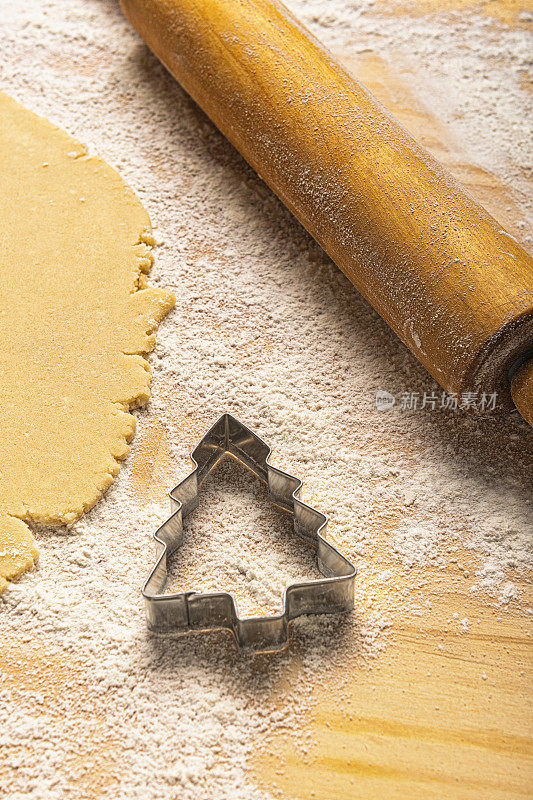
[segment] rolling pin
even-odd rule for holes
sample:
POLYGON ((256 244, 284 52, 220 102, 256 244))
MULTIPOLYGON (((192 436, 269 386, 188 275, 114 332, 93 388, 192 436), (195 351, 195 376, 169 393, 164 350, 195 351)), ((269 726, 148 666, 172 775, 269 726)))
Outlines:
POLYGON ((381 105, 278 0, 120 0, 125 16, 161 61, 449 394, 497 397, 500 411, 515 407, 533 425, 533 259, 381 105))

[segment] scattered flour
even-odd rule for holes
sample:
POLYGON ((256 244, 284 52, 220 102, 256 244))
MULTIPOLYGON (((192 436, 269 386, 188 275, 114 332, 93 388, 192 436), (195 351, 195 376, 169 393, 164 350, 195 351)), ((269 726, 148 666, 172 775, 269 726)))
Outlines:
MULTIPOLYGON (((376 0, 327 0, 292 0, 288 5, 332 50, 356 53, 360 50, 372 49, 392 65, 395 73, 416 76, 419 96, 438 118, 444 121, 468 149, 470 160, 496 175, 518 194, 523 205, 531 211, 531 186, 529 182, 533 168, 533 149, 531 145, 531 120, 533 112, 533 97, 528 88, 533 63, 531 37, 523 28, 505 28, 481 13, 465 13, 464 9, 431 16, 399 17, 393 12, 403 4, 376 0)), ((533 17, 520 16, 520 22, 531 25, 533 17)), ((530 230, 527 239, 532 242, 530 230)))
MULTIPOLYGON (((267 800, 269 793, 255 788, 247 771, 247 761, 265 742, 267 732, 298 729, 296 721, 307 708, 314 683, 326 681, 335 664, 351 659, 363 667, 382 646, 389 617, 386 601, 373 603, 376 585, 390 585, 421 564, 443 569, 469 554, 475 565, 463 578, 504 606, 519 599, 512 575, 531 566, 531 489, 533 454, 531 431, 517 416, 482 420, 458 412, 375 410, 375 391, 433 393, 436 384, 140 42, 112 0, 28 0, 3 7, 1 24, 4 58, 0 66, 0 88, 60 125, 118 168, 151 213, 159 244, 151 281, 175 290, 178 306, 161 326, 153 361, 153 400, 142 412, 132 455, 103 501, 68 532, 39 531, 40 567, 7 590, 0 601, 1 641, 9 641, 17 658, 0 672, 0 771, 4 791, 15 800, 95 796, 127 799, 267 800), (139 490, 134 468, 151 422, 157 419, 169 443, 168 485, 189 471, 188 452, 208 425, 226 408, 240 416, 275 448, 276 463, 304 479, 307 500, 331 516, 330 534, 359 566, 354 616, 297 621, 291 651, 266 659, 236 653, 228 634, 157 639, 146 632, 138 587, 153 558, 152 533, 168 512, 164 492, 149 501, 139 490)), ((524 112, 530 100, 521 83, 528 59, 526 36, 474 15, 393 18, 369 0, 292 0, 291 7, 333 48, 347 52, 369 47, 419 75, 424 100, 457 130, 480 162, 521 190, 530 152, 524 112)), ((245 610, 277 608, 285 581, 313 573, 314 565, 250 480, 224 466, 205 489, 205 504, 188 525, 187 546, 173 564, 172 586, 234 588, 245 610)), ((405 587, 401 602, 411 602, 405 587)))

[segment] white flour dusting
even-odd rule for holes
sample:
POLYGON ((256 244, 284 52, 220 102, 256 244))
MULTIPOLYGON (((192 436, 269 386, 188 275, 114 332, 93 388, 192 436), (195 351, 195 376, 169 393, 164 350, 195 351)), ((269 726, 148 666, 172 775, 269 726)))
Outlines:
MULTIPOLYGON (((533 168, 532 129, 533 97, 528 88, 533 63, 531 37, 520 28, 504 28, 487 17, 459 10, 436 17, 402 17, 378 13, 392 9, 378 0, 327 0, 292 0, 289 7, 332 49, 354 53, 371 49, 382 56, 393 67, 395 73, 417 77, 419 96, 438 118, 444 121, 468 149, 471 160, 496 175, 519 195, 521 202, 531 210, 531 186, 529 182, 533 168)), ((520 22, 533 26, 533 16, 522 15, 520 22)))
MULTIPOLYGON (((160 328, 153 363, 153 397, 149 408, 141 411, 133 452, 106 498, 69 532, 39 531, 40 567, 5 592, 0 603, 2 638, 33 665, 26 687, 12 686, 6 672, 0 689, 0 739, 0 776, 5 793, 16 800, 53 800, 73 796, 157 799, 267 800, 269 794, 253 786, 246 763, 271 731, 296 729, 314 682, 326 682, 335 664, 350 658, 364 665, 380 648, 389 617, 386 601, 371 604, 375 583, 388 584, 392 565, 401 576, 424 564, 440 569, 469 559, 463 579, 505 605, 521 600, 513 576, 531 567, 531 490, 533 455, 531 431, 517 416, 482 420, 453 411, 375 409, 375 392, 440 392, 436 384, 134 35, 113 0, 28 0, 2 8, 0 88, 73 134, 117 168, 149 210, 159 243, 151 282, 174 289, 178 305, 160 328), (164 475, 168 488, 189 470, 188 453, 207 426, 226 408, 242 418, 275 448, 276 463, 304 479, 305 499, 331 516, 330 534, 359 566, 354 616, 298 621, 291 651, 271 658, 237 655, 226 634, 157 640, 145 630, 139 587, 153 559, 152 533, 168 512, 163 490, 148 498, 139 490, 135 464, 155 420, 170 444, 164 475)), ((521 83, 528 58, 526 35, 476 17, 388 18, 370 0, 293 0, 290 4, 325 42, 348 53, 367 47, 419 74, 422 97, 456 130, 479 162, 521 190, 530 152, 526 124, 529 96, 521 83)), ((297 576, 314 576, 312 561, 248 479, 224 466, 211 480, 198 513, 188 526, 187 545, 173 565, 172 586, 234 589, 244 610, 277 608, 284 583, 297 576)), ((409 590, 399 587, 406 607, 409 590)))

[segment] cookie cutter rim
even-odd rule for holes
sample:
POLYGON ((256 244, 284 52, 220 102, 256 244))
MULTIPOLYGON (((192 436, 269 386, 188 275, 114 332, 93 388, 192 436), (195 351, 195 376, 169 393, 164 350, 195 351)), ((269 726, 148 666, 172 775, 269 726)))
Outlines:
POLYGON ((272 652, 284 649, 288 643, 288 624, 296 617, 307 614, 336 613, 350 611, 354 604, 354 581, 358 569, 322 536, 329 518, 299 499, 302 481, 270 464, 271 448, 246 426, 226 411, 212 426, 191 453, 193 470, 170 491, 171 515, 154 534, 157 560, 142 589, 148 629, 157 633, 196 631, 223 628, 231 630, 238 646, 260 652, 272 652), (295 533, 316 549, 318 569, 325 578, 290 584, 283 593, 281 613, 268 616, 240 617, 235 599, 229 592, 209 593, 190 591, 162 595, 167 578, 167 560, 183 543, 183 519, 198 506, 200 486, 213 468, 228 454, 238 460, 266 484, 270 502, 293 515, 295 533))

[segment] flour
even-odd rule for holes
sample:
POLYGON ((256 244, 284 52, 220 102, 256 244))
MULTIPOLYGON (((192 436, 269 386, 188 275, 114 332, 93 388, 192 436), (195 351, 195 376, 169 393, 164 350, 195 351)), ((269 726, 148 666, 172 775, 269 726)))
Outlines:
MULTIPOLYGON (((496 175, 518 195, 531 220, 531 191, 529 181, 533 167, 533 149, 531 145, 531 119, 533 111, 533 98, 527 88, 533 62, 530 36, 524 34, 524 30, 504 28, 486 17, 460 10, 439 16, 419 17, 388 15, 386 5, 372 0, 330 0, 326 5, 319 0, 293 0, 289 7, 333 50, 355 53, 372 49, 386 60, 398 75, 405 74, 416 80, 419 96, 438 118, 444 121, 468 150, 470 160, 496 175)), ((527 14, 519 19, 528 25, 533 21, 527 14)), ((531 231, 525 236, 532 242, 531 231)))
MULTIPOLYGON (((303 753, 307 739, 297 735, 315 683, 327 683, 337 663, 370 668, 397 606, 412 603, 407 578, 416 569, 458 567, 465 584, 491 602, 512 605, 521 600, 515 577, 531 567, 531 430, 516 416, 481 420, 460 411, 375 409, 376 392, 440 392, 437 385, 136 37, 112 0, 29 0, 4 7, 0 23, 5 57, 0 67, 0 88, 73 134, 119 170, 150 212, 159 245, 150 282, 175 290, 177 309, 162 323, 152 358, 153 396, 149 408, 138 412, 138 432, 131 455, 107 496, 69 532, 36 531, 41 555, 40 566, 6 591, 0 604, 2 638, 15 643, 32 678, 24 688, 12 687, 7 676, 0 685, 0 714, 10 718, 0 729, 4 789, 16 800, 92 796, 129 799, 267 800, 269 793, 254 787, 246 765, 270 732, 288 730, 303 753), (168 513, 165 490, 140 495, 135 469, 150 426, 156 419, 169 443, 165 488, 190 471, 188 452, 221 411, 231 410, 274 447, 275 464, 304 479, 304 498, 330 516, 329 535, 359 567, 354 616, 302 619, 295 624, 291 651, 266 659, 236 653, 228 633, 158 639, 145 629, 139 587, 153 560, 152 534, 168 513)), ((419 74, 422 98, 455 129, 478 161, 521 191, 530 153, 525 126, 529 98, 521 83, 529 55, 523 31, 500 28, 475 15, 396 19, 366 0, 293 0, 291 6, 329 46, 348 53, 371 47, 403 69, 419 74), (497 74, 488 65, 503 58, 497 74)), ((287 581, 316 574, 311 555, 270 507, 255 482, 227 464, 210 481, 197 514, 188 522, 185 548, 172 564, 171 588, 232 588, 245 613, 277 609, 287 581)), ((468 628, 458 611, 457 626, 468 628)), ((524 242, 531 233, 524 220, 524 242)))

